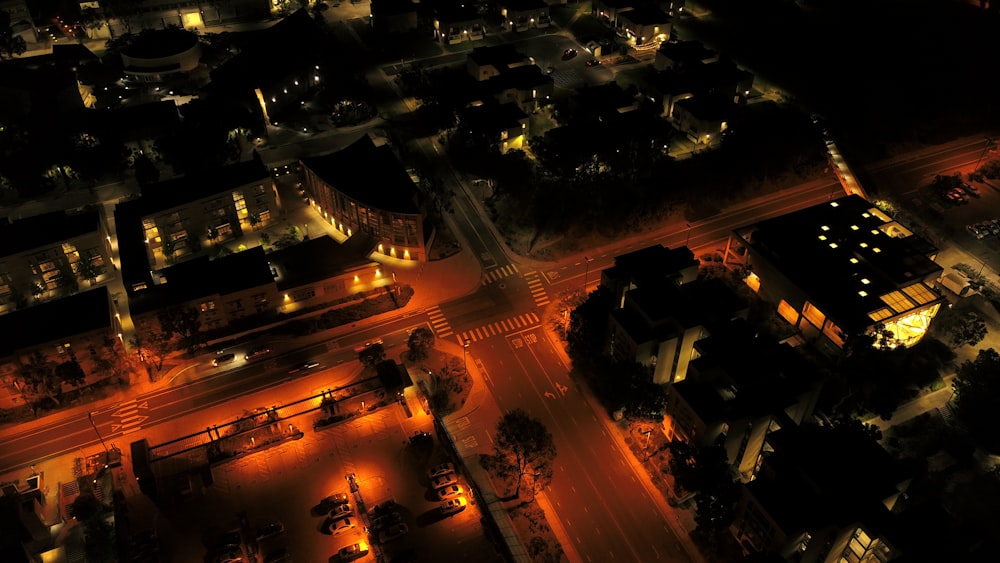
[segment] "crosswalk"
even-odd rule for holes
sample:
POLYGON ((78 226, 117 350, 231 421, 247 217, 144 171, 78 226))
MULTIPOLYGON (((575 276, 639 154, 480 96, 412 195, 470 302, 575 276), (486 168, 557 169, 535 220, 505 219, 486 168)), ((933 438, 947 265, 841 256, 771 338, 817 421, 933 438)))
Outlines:
POLYGON ((544 284, 539 274, 537 273, 529 273, 524 276, 536 306, 543 307, 549 304, 550 300, 544 288, 544 284))
POLYGON ((145 401, 141 402, 134 399, 120 403, 119 408, 111 415, 118 421, 111 423, 111 429, 112 433, 120 431, 123 435, 140 430, 143 422, 150 417, 139 414, 140 409, 148 409, 148 402, 145 401))
POLYGON ((481 340, 538 324, 540 321, 539 317, 533 313, 527 313, 488 324, 463 332, 456 336, 460 345, 464 345, 465 341, 477 342, 481 340))
POLYGON ((444 314, 438 306, 434 306, 427 309, 427 313, 432 329, 438 338, 444 338, 453 335, 454 333, 447 319, 444 314))
POLYGON ((508 265, 491 270, 487 272, 483 275, 482 285, 484 286, 496 281, 515 275, 518 271, 517 265, 509 264, 508 265))

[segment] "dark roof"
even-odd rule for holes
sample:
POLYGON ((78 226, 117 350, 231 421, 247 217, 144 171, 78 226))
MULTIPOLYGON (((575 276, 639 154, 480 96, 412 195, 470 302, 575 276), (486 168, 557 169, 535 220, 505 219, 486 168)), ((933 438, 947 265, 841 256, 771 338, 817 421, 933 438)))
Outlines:
POLYGON ((72 69, 52 66, 31 67, 14 64, 8 64, 8 60, 0 65, 0 84, 6 89, 21 91, 39 95, 48 93, 53 90, 64 90, 68 88, 77 86, 76 75, 72 69))
POLYGON ((681 272, 686 269, 699 266, 699 262, 689 248, 682 246, 673 249, 657 244, 634 251, 615 257, 615 263, 613 267, 605 270, 607 276, 614 278, 627 280, 639 287, 650 285, 657 287, 664 283, 676 284, 682 276, 681 272))
MULTIPOLYGON (((848 333, 864 330, 875 322, 869 315, 888 306, 881 298, 886 294, 939 276, 944 269, 927 256, 936 249, 925 240, 904 230, 861 196, 851 195, 767 220, 735 232, 748 236, 751 249, 751 265, 755 256, 764 259, 805 293, 809 300, 848 333)), ((907 295, 906 299, 921 306, 941 298, 935 292, 918 288, 919 294, 907 295)))
POLYGON ((143 228, 141 208, 130 201, 123 201, 116 205, 114 213, 116 235, 122 280, 124 287, 131 297, 133 285, 144 284, 148 287, 152 285, 151 267, 145 241, 145 233, 143 228))
MULTIPOLYGON (((170 100, 140 104, 128 105, 106 110, 93 114, 95 119, 100 119, 117 131, 123 140, 132 140, 157 135, 180 125, 180 114, 175 103, 170 100)), ((86 110, 91 113, 95 110, 86 110)))
POLYGON ((594 111, 616 111, 638 104, 635 96, 629 93, 615 82, 613 81, 604 84, 579 88, 571 99, 574 105, 594 111))
POLYGON ((644 0, 599 0, 598 4, 611 8, 618 9, 629 8, 638 4, 644 0))
POLYGON ((376 147, 368 135, 364 135, 352 144, 339 151, 322 156, 301 158, 301 163, 332 188, 357 201, 384 211, 409 214, 418 214, 416 185, 387 145, 376 147))
POLYGON ((164 181, 141 187, 141 197, 118 204, 117 208, 126 208, 129 212, 138 214, 140 219, 147 216, 221 193, 242 186, 258 182, 271 183, 271 175, 256 151, 253 159, 164 181))
POLYGON ((20 219, 12 222, 8 220, 0 220, 0 257, 9 257, 35 248, 46 247, 88 233, 98 232, 100 228, 100 215, 97 209, 87 209, 78 212, 62 211, 52 212, 20 219))
POLYGON ((275 266, 279 273, 277 284, 278 289, 283 291, 334 277, 356 268, 375 263, 369 256, 376 244, 376 240, 358 233, 348 239, 342 244, 327 236, 311 239, 273 252, 268 255, 268 260, 275 266))
POLYGON ((129 301, 130 311, 134 314, 139 314, 213 295, 227 295, 248 289, 273 284, 274 279, 263 249, 259 246, 250 249, 213 260, 203 256, 164 269, 160 271, 166 281, 136 294, 129 301))
POLYGON ((529 57, 519 51, 513 44, 507 43, 491 46, 475 47, 468 55, 468 59, 480 66, 491 65, 495 67, 501 72, 512 65, 524 63, 530 61, 529 57))
POLYGON ((679 65, 698 62, 717 56, 716 51, 707 48, 699 41, 694 40, 690 41, 669 41, 661 44, 657 51, 679 65))
POLYGON ((435 18, 448 23, 474 21, 478 20, 482 22, 483 18, 479 13, 475 7, 463 5, 461 6, 451 6, 438 8, 435 12, 435 18))
POLYGON ((680 100, 675 103, 675 108, 682 108, 698 119, 706 121, 724 121, 728 119, 735 106, 731 100, 727 100, 716 96, 697 96, 680 100))
POLYGON ((460 122, 471 129, 479 131, 494 129, 510 129, 518 126, 529 117, 513 102, 501 104, 487 104, 462 108, 458 111, 460 122))
POLYGON ((642 80, 649 87, 656 90, 661 95, 668 95, 675 96, 681 94, 686 94, 700 92, 702 89, 701 85, 690 75, 674 69, 667 69, 656 73, 645 76, 642 80))
POLYGON ((70 338, 74 336, 102 329, 112 330, 112 324, 108 291, 105 285, 64 298, 47 302, 0 316, 0 334, 5 335, 0 341, 0 357, 6 357, 19 350, 46 343, 70 338))
POLYGON ((501 69, 500 75, 492 77, 485 81, 481 82, 483 88, 492 95, 507 89, 513 89, 526 90, 550 85, 554 82, 552 77, 543 73, 537 65, 530 64, 501 69))
POLYGON ((543 0, 500 0, 497 4, 501 7, 505 7, 514 12, 548 8, 549 4, 543 0))
POLYGON ((747 304, 724 283, 716 279, 703 279, 676 286, 672 281, 655 284, 640 286, 625 293, 625 307, 613 310, 611 314, 636 343, 642 343, 653 339, 665 341, 677 336, 687 329, 699 326, 712 326, 729 321, 746 309, 747 304))
POLYGON ((393 15, 416 12, 417 8, 416 4, 411 0, 372 0, 371 5, 372 14, 378 14, 393 15))
POLYGON ((148 59, 166 57, 184 52, 195 46, 199 40, 197 34, 180 28, 167 28, 165 29, 145 29, 135 35, 131 43, 124 46, 121 50, 122 55, 130 57, 148 59))
POLYGON ((269 28, 231 34, 233 42, 241 50, 238 54, 210 72, 213 88, 226 90, 259 88, 266 90, 293 74, 315 63, 323 52, 324 39, 322 30, 305 9, 300 9, 269 28))
POLYGON ((648 4, 640 4, 629 10, 618 13, 620 17, 639 25, 665 24, 671 22, 671 16, 656 6, 648 4))

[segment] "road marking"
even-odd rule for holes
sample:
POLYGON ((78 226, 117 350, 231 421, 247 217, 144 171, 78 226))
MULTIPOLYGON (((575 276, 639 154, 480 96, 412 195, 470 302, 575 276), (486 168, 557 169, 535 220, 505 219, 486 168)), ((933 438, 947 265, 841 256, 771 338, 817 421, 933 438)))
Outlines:
POLYGON ((518 316, 487 324, 455 335, 459 345, 464 346, 466 340, 476 342, 493 336, 497 336, 514 330, 532 326, 541 322, 538 315, 534 313, 527 313, 518 316))
POLYGON ((512 276, 518 273, 519 271, 516 265, 512 264, 508 264, 508 265, 488 271, 483 275, 482 285, 484 286, 504 278, 512 276))
POLYGON ((524 277, 528 284, 529 290, 537 307, 543 307, 551 302, 544 287, 544 283, 536 272, 533 273, 527 274, 524 277))
POLYGON ((433 331, 437 334, 438 337, 443 338, 450 336, 454 333, 446 317, 438 306, 434 306, 427 309, 427 315, 433 331))

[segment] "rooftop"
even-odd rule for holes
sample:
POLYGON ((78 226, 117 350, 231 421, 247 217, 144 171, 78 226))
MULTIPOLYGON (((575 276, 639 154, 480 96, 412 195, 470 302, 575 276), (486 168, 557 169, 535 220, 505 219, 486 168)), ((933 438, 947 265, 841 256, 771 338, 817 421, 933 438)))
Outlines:
POLYGON ((61 211, 52 212, 11 221, 9 217, 0 221, 0 258, 17 255, 33 249, 47 247, 89 233, 96 233, 100 231, 100 215, 97 209, 87 209, 79 212, 61 211))
POLYGON ((275 251, 268 255, 268 261, 279 269, 278 289, 283 291, 331 278, 362 267, 376 264, 369 256, 376 244, 375 240, 358 232, 341 244, 328 236, 312 239, 275 251))
POLYGON ((937 278, 944 269, 928 257, 937 249, 859 196, 851 195, 735 230, 751 245, 751 265, 755 257, 764 259, 806 294, 809 300, 825 314, 835 319, 840 327, 850 332, 866 329, 873 323, 942 299, 923 282, 937 278))
POLYGON ((672 18, 665 12, 656 6, 649 4, 639 4, 629 10, 618 13, 620 17, 638 25, 668 24, 672 18))
POLYGON ((526 64, 530 64, 530 58, 526 55, 517 50, 513 44, 506 43, 491 46, 475 47, 468 55, 468 59, 481 67, 491 65, 501 72, 513 66, 526 64))
POLYGON ((102 329, 112 329, 109 295, 106 286, 99 287, 67 297, 47 302, 0 316, 0 334, 5 335, 0 341, 0 357, 6 357, 17 351, 34 346, 70 338, 76 335, 102 329))
POLYGON ((716 57, 718 55, 716 51, 707 48, 699 41, 669 41, 661 44, 658 51, 675 63, 682 65, 688 63, 699 62, 716 57))
POLYGON ((408 214, 418 214, 417 189, 409 175, 387 145, 376 147, 368 135, 364 135, 352 144, 339 151, 322 156, 302 158, 302 164, 332 188, 357 201, 384 211, 408 214))

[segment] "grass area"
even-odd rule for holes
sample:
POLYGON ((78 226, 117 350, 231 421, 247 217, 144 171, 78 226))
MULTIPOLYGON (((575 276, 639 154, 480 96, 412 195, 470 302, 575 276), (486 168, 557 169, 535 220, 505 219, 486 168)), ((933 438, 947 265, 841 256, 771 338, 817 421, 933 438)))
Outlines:
POLYGON ((471 391, 472 382, 466 370, 462 359, 435 348, 430 350, 426 359, 418 361, 410 361, 408 351, 401 354, 400 361, 408 368, 414 368, 427 375, 429 399, 431 407, 439 416, 444 416, 464 406, 471 391))

